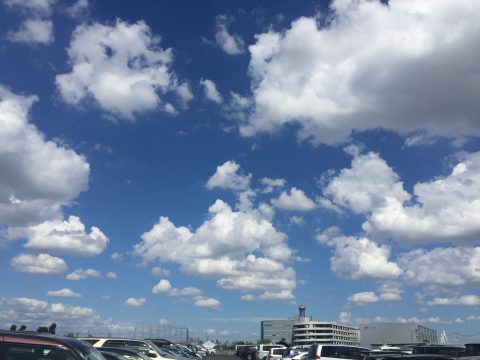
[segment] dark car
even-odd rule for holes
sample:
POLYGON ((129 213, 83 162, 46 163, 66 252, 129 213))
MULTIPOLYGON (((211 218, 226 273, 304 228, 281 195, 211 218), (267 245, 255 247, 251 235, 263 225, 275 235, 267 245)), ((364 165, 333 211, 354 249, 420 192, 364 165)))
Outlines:
POLYGON ((426 345, 424 346, 417 346, 413 347, 412 352, 413 355, 420 354, 428 354, 443 355, 453 357, 457 357, 462 356, 465 352, 465 348, 457 346, 437 345, 426 345))
POLYGON ((20 332, 0 330, 0 359, 17 360, 105 360, 98 350, 89 344, 74 338, 57 336, 46 333, 24 332, 20 332))
POLYGON ((100 350, 100 352, 104 357, 107 360, 127 360, 126 358, 119 354, 102 350, 100 350))

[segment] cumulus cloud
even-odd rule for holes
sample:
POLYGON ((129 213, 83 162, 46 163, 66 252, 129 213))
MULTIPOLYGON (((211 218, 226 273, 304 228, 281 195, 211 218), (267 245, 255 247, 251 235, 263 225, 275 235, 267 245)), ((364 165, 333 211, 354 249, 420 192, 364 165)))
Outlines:
POLYGON ((294 187, 290 188, 290 193, 287 191, 282 192, 278 198, 271 201, 273 206, 282 210, 293 211, 309 211, 315 209, 316 205, 311 199, 307 197, 303 191, 294 187))
POLYGON ((78 0, 70 6, 65 9, 66 14, 72 18, 77 19, 83 18, 87 16, 89 11, 89 1, 87 0, 78 0))
POLYGON ((215 36, 216 44, 225 52, 230 55, 237 55, 243 53, 245 50, 245 45, 243 39, 239 35, 229 32, 228 27, 229 23, 229 19, 224 15, 218 15, 216 19, 215 29, 216 31, 215 36))
POLYGON ((221 307, 221 303, 219 300, 212 298, 200 298, 196 300, 195 299, 194 306, 200 307, 204 307, 208 308, 217 309, 221 307))
POLYGON ((23 15, 24 19, 17 30, 9 30, 7 33, 7 40, 14 42, 23 43, 32 45, 39 44, 47 45, 53 42, 54 38, 53 31, 53 24, 51 20, 51 14, 56 0, 35 0, 31 1, 23 0, 6 0, 5 3, 9 8, 19 10, 23 15))
POLYGON ((37 16, 45 16, 50 15, 53 9, 53 6, 56 2, 56 0, 5 0, 4 3, 8 6, 30 14, 37 16))
POLYGON ((199 289, 194 287, 186 287, 181 289, 175 288, 171 285, 170 280, 162 279, 153 287, 152 292, 155 294, 160 294, 172 296, 179 296, 194 297, 201 296, 203 292, 199 289))
POLYGON ((365 237, 352 237, 342 236, 337 233, 335 228, 331 228, 317 235, 317 239, 320 243, 334 248, 334 253, 330 260, 331 270, 342 278, 353 280, 359 279, 382 280, 394 279, 399 277, 402 273, 401 269, 395 262, 389 261, 391 251, 389 247, 385 245, 379 245, 373 241, 365 237))
POLYGON ((0 319, 7 319, 14 323, 26 324, 29 329, 34 329, 40 326, 44 326, 52 323, 53 318, 57 324, 61 324, 62 332, 66 333, 71 332, 87 333, 89 328, 94 327, 103 331, 107 329, 111 331, 113 327, 110 320, 102 319, 94 309, 86 307, 72 306, 68 306, 61 303, 49 303, 44 301, 31 298, 8 298, 0 297, 0 319))
POLYGON ((117 279, 118 275, 117 277, 117 274, 114 272, 111 271, 107 273, 106 276, 108 278, 113 279, 117 279))
POLYGON ((276 188, 281 188, 285 186, 286 182, 286 180, 281 178, 274 179, 266 177, 265 177, 260 180, 262 185, 265 187, 262 191, 264 193, 269 193, 273 192, 276 188))
POLYGON ((234 161, 226 161, 225 163, 217 167, 216 172, 210 178, 207 182, 206 186, 209 190, 217 187, 224 189, 237 190, 245 190, 249 188, 251 178, 251 174, 247 175, 240 174, 240 166, 234 161))
POLYGON ((246 295, 242 295, 240 299, 243 301, 254 301, 256 299, 254 295, 250 294, 244 294, 246 295))
MULTIPOLYGON (((291 291, 296 285, 294 270, 284 264, 292 257, 292 250, 286 245, 286 235, 276 230, 271 222, 256 211, 233 211, 230 206, 218 199, 209 209, 209 216, 202 225, 193 232, 185 227, 176 227, 167 217, 161 217, 151 230, 142 235, 142 241, 134 246, 134 254, 143 258, 145 262, 162 261, 172 261, 180 264, 182 271, 191 274, 218 277, 217 282, 222 288, 248 291, 271 292, 286 290, 291 291)), ((161 280, 156 291, 168 293, 171 289, 167 280, 161 280)))
POLYGON ((51 20, 31 19, 26 19, 21 25, 19 29, 15 30, 10 30, 7 34, 7 39, 12 42, 24 43, 29 44, 42 44, 47 45, 53 42, 54 38, 53 31, 53 24, 51 20))
POLYGON ((476 243, 480 234, 480 152, 475 153, 464 153, 457 155, 456 162, 448 176, 438 177, 431 181, 415 184, 413 193, 417 202, 411 205, 403 204, 398 199, 388 198, 385 205, 375 210, 363 227, 367 231, 382 236, 389 236, 406 243, 453 242, 476 243))
POLYGON ((164 276, 168 276, 170 273, 170 271, 161 267, 153 267, 151 271, 151 274, 154 276, 159 277, 164 276))
POLYGON ((449 297, 440 298, 442 297, 437 297, 432 300, 427 302, 427 305, 431 306, 438 305, 456 305, 475 306, 479 306, 480 304, 480 297, 476 295, 462 295, 462 296, 447 298, 449 297))
POLYGON ((212 80, 206 79, 200 79, 200 84, 203 88, 205 98, 209 100, 218 104, 222 103, 223 102, 223 98, 221 94, 217 91, 216 85, 212 80))
POLYGON ((175 90, 177 94, 180 98, 182 104, 184 108, 187 108, 190 101, 194 100, 194 96, 191 90, 190 84, 188 82, 184 82, 177 86, 175 90))
POLYGON ((373 292, 359 292, 361 293, 356 293, 352 295, 348 298, 348 301, 354 303, 358 304, 375 303, 379 301, 379 299, 377 295, 373 292))
POLYGON ((477 20, 480 15, 480 4, 475 0, 447 0, 440 2, 405 0, 392 0, 387 3, 367 0, 353 1, 336 0, 331 3, 328 16, 320 22, 316 17, 302 17, 294 21, 289 28, 281 32, 271 31, 256 35, 256 42, 249 47, 250 59, 249 74, 251 78, 254 107, 246 122, 240 125, 242 135, 250 136, 262 132, 274 132, 287 123, 297 123, 300 128, 298 137, 320 143, 335 144, 346 140, 353 131, 382 128, 406 134, 413 131, 422 130, 433 135, 456 136, 480 134, 480 127, 477 121, 480 111, 476 95, 480 87, 480 80, 475 76, 469 60, 479 56, 476 40, 480 35, 480 28, 477 20))
POLYGON ((332 178, 328 184, 323 190, 324 195, 328 197, 335 204, 350 209, 356 213, 363 213, 372 211, 386 204, 389 198, 391 198, 401 203, 410 199, 410 195, 403 189, 403 185, 398 176, 378 154, 372 152, 367 154, 354 156, 350 168, 342 169, 338 175, 332 178), (372 181, 372 173, 375 177, 375 181, 372 181))
POLYGON ((448 248, 436 248, 431 250, 421 249, 417 249, 401 255, 399 258, 399 263, 405 271, 405 277, 409 284, 414 285, 449 287, 470 286, 480 284, 480 247, 452 247, 448 248))
MULTIPOLYGON (((134 121, 134 114, 155 110, 159 108, 171 113, 175 112, 173 105, 162 101, 160 96, 170 91, 176 91, 180 85, 170 67, 173 58, 171 49, 164 50, 159 46, 160 38, 152 34, 145 22, 139 21, 133 24, 117 20, 115 24, 111 26, 96 23, 88 25, 80 25, 74 31, 68 51, 69 58, 72 68, 70 73, 57 75, 56 83, 63 100, 69 104, 77 105, 88 98, 93 99, 104 111, 117 117, 134 121)), ((186 89, 180 88, 179 94, 186 95, 186 89)))
POLYGON ((16 271, 21 272, 36 274, 61 274, 67 271, 67 265, 63 259, 46 254, 40 254, 36 255, 28 254, 21 254, 11 259, 11 265, 16 271))
POLYGON ((476 153, 460 153, 455 156, 450 174, 436 178, 430 181, 414 184, 412 195, 405 191, 397 173, 377 154, 355 155, 350 168, 341 170, 339 174, 333 177, 323 190, 324 195, 336 206, 349 209, 356 213, 366 215, 367 219, 362 228, 376 238, 392 238, 401 243, 406 244, 441 242, 477 242, 480 231, 480 152, 476 153), (371 174, 375 174, 375 181, 371 181, 371 174))
POLYGON ((47 294, 49 296, 56 297, 75 298, 80 298, 82 297, 81 294, 77 293, 72 290, 67 288, 62 288, 64 289, 54 291, 52 290, 48 291, 47 294))
POLYGON ((25 247, 32 250, 42 251, 57 252, 79 256, 91 256, 98 255, 107 247, 108 239, 97 227, 93 226, 88 234, 85 230, 85 226, 77 216, 70 216, 68 220, 62 221, 55 220, 49 221, 30 227, 25 230, 27 240, 25 247))
POLYGON ((34 225, 43 221, 61 218, 61 208, 70 204, 80 193, 88 189, 89 165, 83 156, 52 141, 46 140, 36 127, 28 122, 28 116, 31 106, 38 98, 34 96, 20 96, 12 93, 0 85, 0 166, 3 170, 0 174, 0 223, 10 226, 21 226, 34 225))
POLYGON ((102 274, 98 271, 90 268, 86 269, 83 269, 79 268, 74 271, 66 276, 67 281, 68 280, 83 280, 91 277, 94 278, 99 278, 102 274))
POLYGON ((146 301, 146 299, 144 298, 137 298, 129 297, 124 303, 124 305, 132 307, 141 307, 145 305, 146 301))

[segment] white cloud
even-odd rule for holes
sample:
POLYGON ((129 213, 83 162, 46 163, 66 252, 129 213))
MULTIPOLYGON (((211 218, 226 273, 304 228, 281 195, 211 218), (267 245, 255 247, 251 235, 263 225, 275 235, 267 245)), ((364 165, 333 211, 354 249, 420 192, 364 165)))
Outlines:
POLYGON ((307 197, 303 191, 294 187, 290 188, 290 193, 287 191, 282 192, 278 198, 271 201, 273 206, 282 210, 293 211, 309 211, 315 209, 316 205, 311 199, 307 197))
POLYGON ((67 221, 60 221, 56 220, 48 221, 42 223, 25 229, 27 240, 25 247, 32 250, 56 252, 79 256, 94 256, 100 254, 106 247, 109 239, 95 226, 91 227, 90 233, 85 233, 85 227, 78 217, 74 216, 70 216, 67 221))
POLYGON ((169 281, 165 279, 162 279, 153 287, 152 292, 155 294, 160 294, 172 296, 181 296, 194 297, 201 296, 202 292, 200 289, 193 287, 187 287, 180 289, 174 288, 169 281))
POLYGON ((82 297, 81 294, 75 292, 70 289, 66 288, 63 288, 63 289, 55 291, 51 290, 47 292, 48 297, 49 296, 56 297, 75 298, 80 298, 82 297))
POLYGON ((169 281, 165 279, 161 279, 158 284, 157 284, 153 287, 152 292, 155 294, 170 294, 173 288, 170 282, 171 281, 169 281))
POLYGON ((146 299, 144 298, 137 298, 129 297, 124 303, 124 305, 132 307, 141 307, 145 305, 146 301, 146 299))
POLYGON ((330 260, 332 271, 342 278, 353 280, 358 279, 385 280, 398 278, 402 273, 401 268, 394 262, 389 261, 390 253, 390 248, 385 245, 380 246, 373 241, 365 237, 359 238, 354 237, 340 236, 331 229, 327 229, 324 233, 317 235, 317 240, 322 244, 330 246, 334 248, 334 253, 330 260))
POLYGON ((428 286, 455 287, 477 285, 480 283, 480 247, 471 248, 467 247, 436 248, 431 250, 417 249, 401 255, 398 262, 405 271, 405 277, 408 283, 413 286, 421 285, 428 286))
POLYGON ((230 33, 227 26, 229 22, 228 18, 224 15, 218 15, 216 19, 216 23, 215 25, 216 31, 215 35, 216 43, 225 52, 230 55, 237 55, 243 53, 245 50, 245 45, 243 39, 239 35, 230 33))
POLYGON ((285 186, 286 182, 286 180, 281 178, 273 179, 266 177, 265 177, 261 179, 262 186, 263 184, 265 188, 261 191, 264 193, 269 193, 273 192, 276 188, 281 188, 285 186))
POLYGON ((175 90, 177 94, 180 98, 181 102, 185 108, 186 107, 187 107, 189 102, 193 100, 194 96, 191 90, 190 84, 188 82, 184 82, 177 86, 175 90))
POLYGON ((224 189, 239 190, 245 190, 249 187, 251 178, 251 174, 247 175, 243 175, 239 173, 240 167, 235 161, 226 161, 225 163, 217 167, 215 174, 207 181, 207 188, 210 189, 217 187, 224 189))
POLYGON ((457 155, 456 162, 448 176, 437 178, 429 182, 415 184, 414 191, 416 203, 411 205, 405 205, 396 199, 388 198, 385 205, 375 210, 364 225, 364 229, 377 235, 392 237, 404 243, 450 242, 455 243, 459 241, 475 243, 480 235, 480 152, 475 153, 464 153, 457 155))
POLYGON ((170 273, 171 272, 167 269, 166 269, 159 267, 153 267, 151 271, 151 274, 154 276, 159 277, 164 276, 168 276, 170 273))
POLYGON ((379 299, 377 295, 373 292, 359 292, 361 293, 356 293, 350 296, 348 299, 349 302, 360 304, 371 303, 375 303, 379 301, 379 299))
POLYGON ((462 295, 462 296, 450 298, 443 298, 437 297, 432 300, 427 302, 427 305, 431 306, 438 305, 454 305, 475 306, 479 306, 480 304, 480 297, 476 295, 462 295))
POLYGON ((385 301, 399 301, 402 299, 401 295, 403 291, 402 290, 399 284, 395 281, 390 281, 392 282, 386 282, 381 285, 379 289, 380 295, 380 300, 385 301))
POLYGON ((198 299, 194 302, 194 306, 200 307, 204 307, 208 308, 217 309, 221 307, 221 302, 216 299, 212 298, 201 298, 199 299, 198 299))
MULTIPOLYGON (((56 76, 56 84, 64 101, 73 105, 77 105, 88 97, 92 98, 102 109, 115 116, 133 121, 135 114, 162 108, 166 111, 172 112, 173 106, 162 102, 159 95, 171 91, 175 91, 179 85, 170 67, 173 58, 171 49, 164 50, 159 47, 160 38, 152 34, 149 27, 142 20, 131 25, 118 19, 114 26, 109 26, 96 23, 89 25, 81 25, 76 28, 72 36, 72 40, 68 49, 69 59, 72 66, 72 72, 56 76)), ((180 89, 180 94, 185 93, 185 89, 180 89)))
POLYGON ((341 312, 339 316, 339 323, 342 324, 347 324, 351 323, 351 313, 345 312, 341 312))
POLYGON ((122 262, 124 257, 121 253, 115 252, 111 254, 111 259, 115 262, 121 263, 122 262))
POLYGON ((71 5, 71 6, 66 8, 66 13, 71 17, 75 19, 81 18, 86 16, 88 14, 89 8, 89 1, 87 0, 77 0, 76 2, 71 5))
POLYGON ((117 274, 114 272, 111 271, 107 273, 106 276, 108 278, 113 279, 117 279, 117 274))
POLYGON ((77 269, 73 272, 67 275, 66 278, 68 280, 82 280, 86 279, 90 277, 95 278, 99 278, 101 275, 99 271, 90 268, 86 269, 82 269, 81 268, 77 269))
POLYGON ((0 319, 15 319, 16 323, 26 324, 30 330, 34 330, 39 326, 44 326, 53 322, 61 325, 62 332, 68 333, 70 332, 87 333, 89 328, 94 327, 102 331, 111 330, 111 320, 102 319, 96 311, 91 308, 74 306, 68 306, 61 303, 49 303, 40 300, 29 298, 4 298, 0 297, 0 319))
POLYGON ((203 88, 205 98, 206 98, 211 101, 216 103, 219 104, 223 102, 223 98, 221 94, 217 91, 216 85, 212 80, 206 79, 200 79, 200 84, 203 88))
POLYGON ((161 324, 159 325, 164 325, 169 324, 169 321, 166 319, 160 319, 159 323, 161 324))
POLYGON ((53 25, 51 20, 31 19, 27 19, 22 23, 20 28, 14 31, 10 30, 7 34, 7 39, 12 42, 24 43, 29 44, 42 44, 47 45, 53 42, 54 38, 53 31, 53 25))
POLYGON ((480 153, 459 153, 454 157, 455 162, 449 175, 436 178, 432 181, 414 184, 413 196, 404 190, 403 185, 398 176, 378 154, 355 155, 350 168, 341 170, 324 188, 324 193, 334 205, 350 209, 355 213, 367 215, 367 220, 363 225, 364 230, 376 238, 391 238, 403 244, 439 242, 476 242, 480 233, 480 153), (371 174, 375 174, 375 181, 372 181, 371 174))
MULTIPOLYGON (((202 225, 193 232, 185 227, 177 227, 165 217, 161 217, 151 230, 142 235, 142 241, 134 246, 134 254, 143 258, 145 262, 159 261, 172 261, 181 265, 181 270, 187 273, 192 274, 218 277, 217 283, 223 288, 250 291, 270 292, 286 290, 291 291, 296 285, 294 269, 286 266, 285 262, 292 258, 292 250, 286 245, 286 235, 276 230, 271 222, 255 211, 233 211, 224 201, 218 200, 209 209, 209 216, 202 225), (253 255, 254 251, 258 256, 253 255)), ((170 292, 165 279, 156 291, 170 292)))
POLYGON ((10 7, 19 9, 22 11, 28 11, 31 15, 40 16, 46 16, 50 15, 53 9, 53 6, 56 2, 56 0, 4 0, 5 5, 10 7))
POLYGON ((11 259, 11 265, 16 271, 21 272, 37 274, 61 274, 67 271, 67 265, 63 259, 45 254, 32 255, 30 254, 21 254, 11 259))
POLYGON ((351 168, 341 170, 338 176, 332 178, 322 192, 328 197, 337 205, 351 209, 354 213, 363 213, 372 211, 382 206, 391 198, 401 203, 410 199, 410 195, 403 190, 403 185, 399 180, 398 176, 378 154, 372 152, 365 155, 357 155, 352 159, 351 168), (372 181, 372 173, 375 177, 375 181, 372 181))
POLYGON ((254 301, 256 299, 254 295, 250 294, 244 294, 246 295, 242 295, 240 299, 243 301, 254 301))
POLYGON ((28 123, 28 114, 32 105, 38 98, 34 96, 19 96, 12 93, 0 85, 0 167, 7 176, 0 176, 0 223, 10 226, 22 226, 38 224, 43 221, 61 218, 61 208, 70 204, 80 193, 88 189, 89 166, 84 157, 52 141, 47 141, 34 125, 28 123))
POLYGON ((480 112, 476 97, 480 84, 468 59, 479 57, 476 41, 480 35, 480 28, 477 20, 480 16, 480 4, 475 0, 444 0, 440 3, 426 0, 391 0, 386 4, 379 1, 353 1, 337 0, 330 3, 331 10, 320 28, 317 18, 302 17, 293 22, 290 28, 281 32, 269 31, 256 36, 256 43, 249 47, 251 84, 255 106, 249 120, 239 128, 243 135, 249 136, 261 132, 274 132, 284 124, 295 123, 300 125, 299 138, 331 144, 345 141, 352 132, 376 128, 382 128, 405 133, 421 129, 433 135, 457 136, 479 134, 480 128, 477 120, 480 112))
POLYGON ((275 292, 271 292, 267 291, 259 295, 258 299, 263 300, 292 300, 295 298, 291 291, 289 290, 280 290, 282 291, 275 292))

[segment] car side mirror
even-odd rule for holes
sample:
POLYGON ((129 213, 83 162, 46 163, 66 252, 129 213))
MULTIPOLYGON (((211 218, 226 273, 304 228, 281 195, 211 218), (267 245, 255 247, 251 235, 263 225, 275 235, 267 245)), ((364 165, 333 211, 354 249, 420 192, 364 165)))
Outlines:
POLYGON ((151 350, 149 350, 147 354, 148 356, 152 358, 156 358, 157 357, 157 353, 155 351, 151 350))

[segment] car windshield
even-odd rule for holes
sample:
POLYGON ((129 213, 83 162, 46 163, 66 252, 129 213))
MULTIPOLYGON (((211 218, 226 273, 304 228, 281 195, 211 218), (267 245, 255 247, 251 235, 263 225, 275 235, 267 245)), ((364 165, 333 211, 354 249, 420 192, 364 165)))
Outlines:
POLYGON ((96 348, 92 347, 77 347, 76 350, 77 352, 83 359, 88 360, 106 360, 103 356, 96 348))

